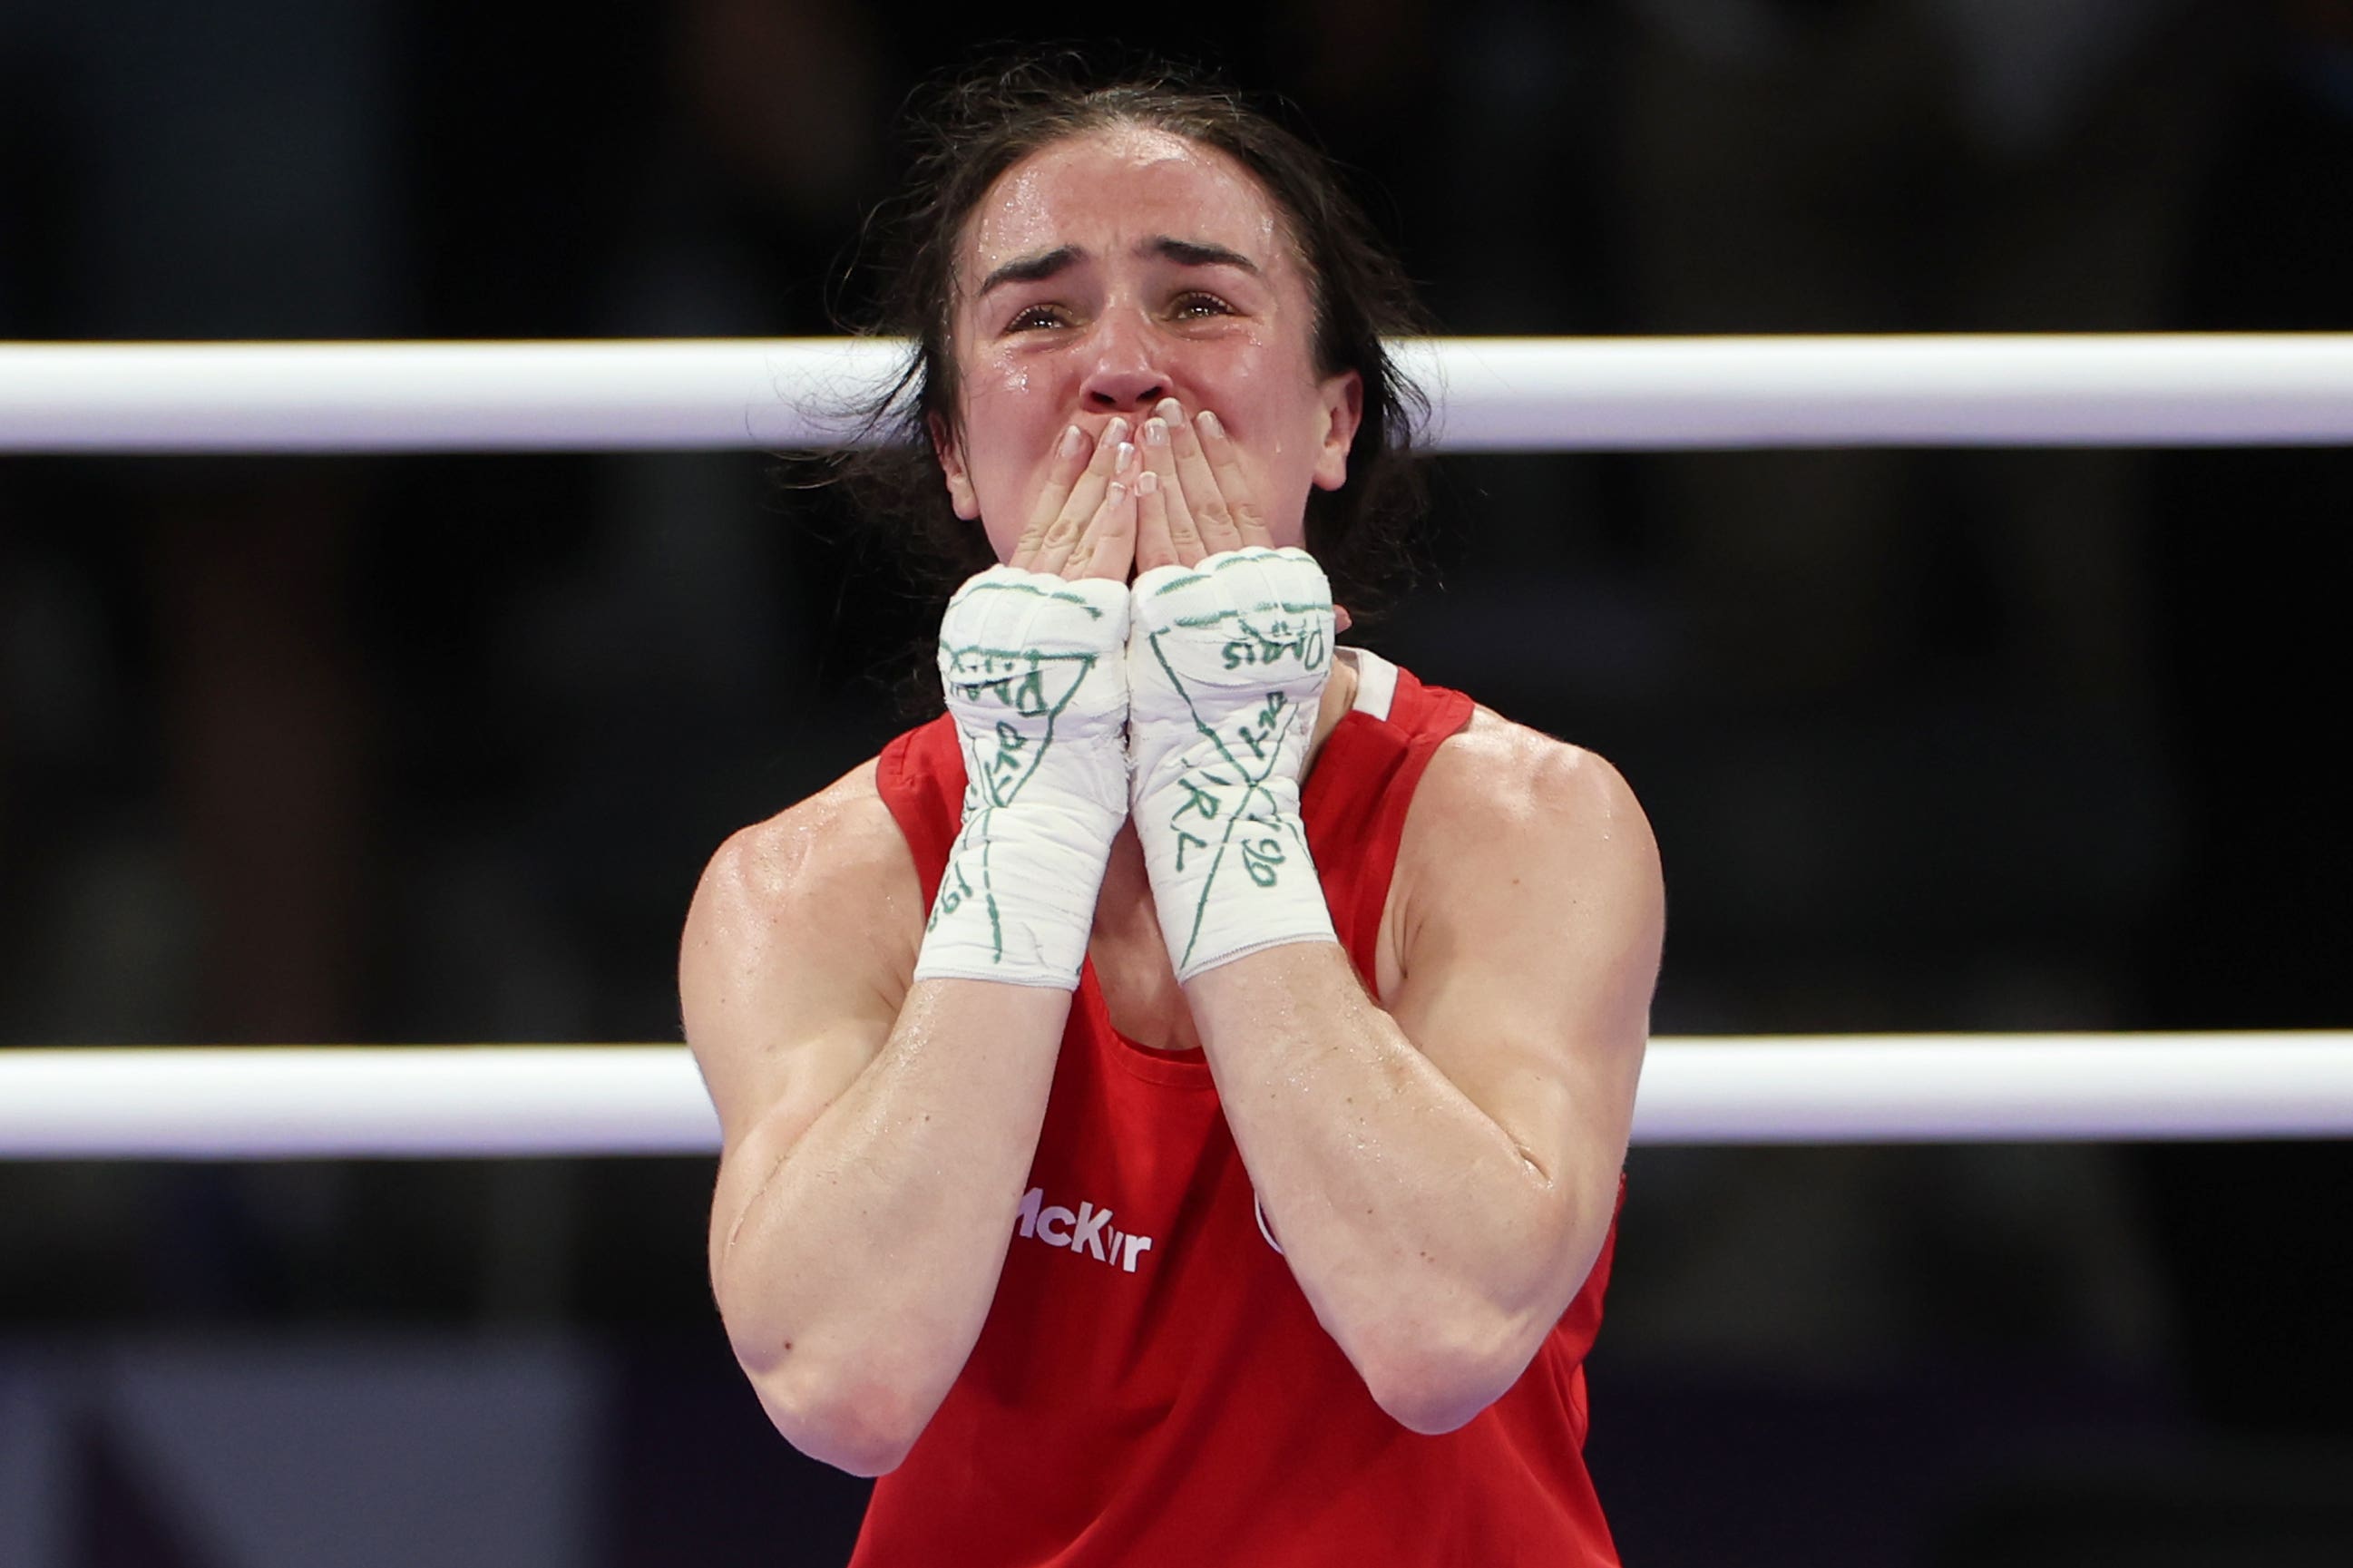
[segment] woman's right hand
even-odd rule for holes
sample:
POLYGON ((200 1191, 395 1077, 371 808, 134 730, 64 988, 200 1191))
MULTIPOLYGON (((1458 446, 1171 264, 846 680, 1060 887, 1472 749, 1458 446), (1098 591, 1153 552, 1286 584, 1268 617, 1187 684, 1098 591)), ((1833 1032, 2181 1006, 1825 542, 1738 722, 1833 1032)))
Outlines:
POLYGON ((1126 582, 1133 566, 1137 528, 1136 490, 1141 479, 1130 421, 1114 417, 1091 444, 1082 426, 1071 425, 1059 439, 1048 480, 1007 564, 1020 569, 1054 574, 1071 581, 1091 578, 1126 582))
POLYGON ((972 576, 952 598, 943 619, 937 658, 944 700, 965 758, 964 822, 935 899, 914 973, 917 979, 960 978, 1065 989, 1077 985, 1110 846, 1127 813, 1126 656, 1135 505, 1118 472, 1135 458, 1121 420, 1105 428, 1092 462, 1081 463, 1067 431, 1032 521, 1008 562, 972 576))

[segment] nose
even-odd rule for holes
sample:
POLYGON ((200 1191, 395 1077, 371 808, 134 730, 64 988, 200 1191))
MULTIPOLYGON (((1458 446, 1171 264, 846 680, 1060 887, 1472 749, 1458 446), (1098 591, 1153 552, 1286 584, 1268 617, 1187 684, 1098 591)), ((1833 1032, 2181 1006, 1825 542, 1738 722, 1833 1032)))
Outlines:
POLYGON ((1135 414, 1146 409, 1168 395, 1169 380, 1161 363, 1149 328, 1124 310, 1112 310, 1097 321, 1092 362, 1082 384, 1082 397, 1090 412, 1104 414, 1135 414))

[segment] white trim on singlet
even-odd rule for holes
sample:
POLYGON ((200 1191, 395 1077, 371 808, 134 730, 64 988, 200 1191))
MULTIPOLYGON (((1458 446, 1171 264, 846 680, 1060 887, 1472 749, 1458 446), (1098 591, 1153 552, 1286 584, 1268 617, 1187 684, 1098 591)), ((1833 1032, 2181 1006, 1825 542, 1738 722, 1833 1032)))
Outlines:
POLYGON ((1378 655, 1362 648, 1345 648, 1338 651, 1349 658, 1356 672, 1358 681, 1351 710, 1387 721, 1393 703, 1398 671, 1394 664, 1378 655))

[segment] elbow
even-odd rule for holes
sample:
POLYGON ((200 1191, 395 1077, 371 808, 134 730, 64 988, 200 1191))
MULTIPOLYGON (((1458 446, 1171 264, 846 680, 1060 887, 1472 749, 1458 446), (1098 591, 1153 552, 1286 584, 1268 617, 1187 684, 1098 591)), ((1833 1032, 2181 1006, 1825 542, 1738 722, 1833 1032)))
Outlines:
POLYGON ((1421 1436, 1439 1436, 1459 1429, 1480 1415, 1509 1388, 1516 1377, 1496 1377, 1484 1369, 1435 1365, 1426 1358, 1423 1365, 1388 1369, 1366 1376, 1367 1386, 1379 1408, 1400 1426, 1421 1436))
MULTIPOLYGON (((1335 1332, 1380 1409, 1409 1430, 1430 1436, 1454 1431, 1474 1419, 1519 1382, 1575 1294, 1570 1279, 1581 1283, 1590 1272, 1615 1208, 1589 1216, 1589 1244, 1572 1228, 1578 1216, 1558 1210, 1559 1230, 1544 1233, 1567 1242, 1582 1262, 1571 1272, 1523 1273, 1482 1279, 1458 1275, 1430 1279, 1417 1305, 1405 1303, 1393 1290, 1347 1333, 1335 1332)), ((1525 1249, 1537 1258, 1557 1255, 1549 1245, 1525 1249)))
POLYGON ((1377 1353, 1355 1358, 1370 1394, 1384 1412, 1407 1429, 1426 1436, 1439 1436, 1464 1426, 1509 1390, 1524 1373, 1542 1339, 1542 1331, 1530 1336, 1499 1322, 1482 1331, 1426 1333, 1377 1353))
POLYGON ((914 1378, 890 1375, 885 1369, 915 1364, 883 1343, 853 1336, 848 1343, 832 1343, 836 1336, 805 1323, 797 1327, 775 1314, 762 1315, 744 1310, 744 1286, 722 1266, 713 1268, 714 1292, 732 1351, 771 1424, 797 1451, 860 1478, 885 1475, 902 1462, 944 1395, 944 1386, 924 1397, 914 1378))
POLYGON ((780 1364, 765 1372, 747 1372, 765 1412, 780 1435, 802 1454, 855 1476, 872 1478, 891 1472, 905 1459, 936 1407, 937 1400, 925 1401, 875 1376, 828 1376, 789 1353, 780 1364))

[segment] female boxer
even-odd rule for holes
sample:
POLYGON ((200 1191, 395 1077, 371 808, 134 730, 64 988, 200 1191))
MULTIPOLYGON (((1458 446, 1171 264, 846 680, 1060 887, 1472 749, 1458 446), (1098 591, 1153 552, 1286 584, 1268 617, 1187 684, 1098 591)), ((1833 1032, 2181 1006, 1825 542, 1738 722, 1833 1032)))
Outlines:
POLYGON ((718 1306, 742 1365, 776 1427, 802 1451, 878 1481, 855 1563, 996 1564, 1611 1563, 1616 1559, 1583 1466, 1585 1355, 1597 1329, 1663 920, 1656 847, 1627 784, 1599 757, 1527 730, 1334 638, 1346 623, 1321 567, 1361 555, 1366 493, 1403 441, 1398 382, 1383 352, 1397 275, 1316 153, 1231 99, 1154 80, 1089 89, 1018 72, 956 95, 915 200, 900 328, 918 345, 907 403, 949 516, 996 556, 946 607, 937 655, 948 710, 814 797, 732 837, 706 871, 684 931, 681 982, 687 1031, 725 1132, 709 1247, 718 1306))

